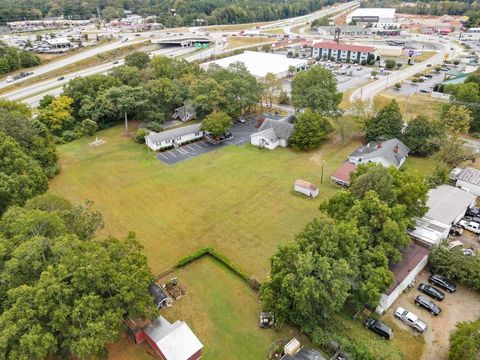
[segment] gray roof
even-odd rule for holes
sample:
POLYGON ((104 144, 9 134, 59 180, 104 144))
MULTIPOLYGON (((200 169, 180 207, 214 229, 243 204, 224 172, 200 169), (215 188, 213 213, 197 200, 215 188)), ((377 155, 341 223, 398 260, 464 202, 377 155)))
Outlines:
POLYGON ((322 355, 321 353, 315 350, 303 347, 293 356, 291 356, 286 354, 279 360, 326 360, 322 355))
POLYGON ((468 207, 476 200, 476 196, 473 194, 449 185, 440 185, 440 186, 429 191, 428 195, 427 206, 430 208, 423 218, 431 219, 447 225, 453 223, 458 216, 465 212, 468 207))
POLYGON ((158 143, 165 140, 169 140, 177 138, 186 135, 198 132, 200 131, 201 124, 200 123, 181 127, 170 130, 160 132, 160 133, 151 132, 150 134, 146 136, 150 141, 154 143, 158 143))
POLYGON ((409 148, 398 139, 391 139, 386 141, 380 142, 375 142, 373 141, 364 146, 360 147, 353 152, 349 157, 355 157, 362 158, 362 161, 366 159, 377 157, 382 157, 394 166, 397 167, 401 164, 402 159, 403 159, 407 156, 409 152, 409 148))
POLYGON ((251 135, 252 136, 261 134, 273 140, 279 139, 283 139, 287 140, 293 132, 294 125, 286 121, 278 120, 265 119, 262 124, 258 130, 258 132, 251 135))
POLYGON ((470 167, 466 167, 468 168, 463 169, 457 177, 457 180, 459 180, 467 182, 476 185, 480 185, 480 171, 476 169, 470 167))
POLYGON ((162 306, 164 299, 165 301, 168 297, 163 288, 161 287, 156 283, 152 283, 149 288, 150 293, 154 299, 155 304, 157 308, 162 306))

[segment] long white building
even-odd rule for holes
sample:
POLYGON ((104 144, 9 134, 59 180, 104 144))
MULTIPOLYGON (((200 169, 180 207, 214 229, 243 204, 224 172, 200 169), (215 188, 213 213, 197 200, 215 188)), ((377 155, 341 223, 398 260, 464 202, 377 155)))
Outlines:
POLYGON ((346 19, 346 23, 349 24, 353 21, 360 23, 395 23, 395 8, 359 8, 347 15, 346 19))

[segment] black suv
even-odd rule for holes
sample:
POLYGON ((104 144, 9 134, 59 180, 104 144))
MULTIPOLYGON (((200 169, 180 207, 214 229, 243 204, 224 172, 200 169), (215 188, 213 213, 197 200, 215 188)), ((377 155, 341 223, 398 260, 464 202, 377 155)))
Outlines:
POLYGON ((437 316, 441 313, 441 308, 437 306, 434 302, 423 296, 420 295, 415 298, 415 305, 422 307, 429 311, 432 315, 437 316))
POLYGON ((429 283, 436 285, 445 290, 449 293, 455 292, 456 290, 456 285, 444 277, 436 274, 432 275, 431 275, 429 279, 429 283))
POLYGON ((382 322, 371 318, 367 318, 364 322, 364 326, 377 334, 382 337, 390 341, 393 337, 393 332, 391 328, 382 322))
POLYGON ((438 300, 441 301, 443 300, 445 296, 443 292, 439 290, 434 287, 427 284, 421 283, 418 288, 418 290, 433 298, 438 300))

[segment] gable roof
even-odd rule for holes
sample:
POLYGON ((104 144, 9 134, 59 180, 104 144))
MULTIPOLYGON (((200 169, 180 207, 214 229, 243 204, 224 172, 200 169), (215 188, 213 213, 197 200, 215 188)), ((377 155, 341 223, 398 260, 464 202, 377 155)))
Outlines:
POLYGON ((166 360, 188 360, 190 357, 203 348, 202 344, 185 322, 177 320, 175 323, 171 324, 166 319, 160 316, 145 329, 145 333, 154 341, 166 360))
POLYGON ((375 48, 370 46, 366 46, 351 44, 338 44, 335 42, 318 42, 313 45, 314 48, 318 48, 335 50, 344 51, 351 51, 358 52, 371 53, 375 52, 375 48))
POLYGON ((429 208, 428 212, 424 215, 424 218, 437 221, 447 225, 453 223, 460 214, 476 200, 476 196, 473 194, 449 185, 441 185, 434 189, 431 189, 428 193, 427 205, 429 208))
POLYGON ((351 157, 361 158, 362 160, 367 159, 378 157, 382 157, 391 164, 396 167, 400 165, 403 159, 407 156, 409 152, 409 148, 399 140, 394 138, 386 141, 380 142, 375 142, 373 141, 364 146, 362 146, 355 150, 350 156, 351 157))
MULTIPOLYGON (((266 137, 273 141, 280 139, 288 140, 294 129, 294 125, 288 122, 289 121, 277 120, 265 119, 260 127, 257 132, 249 136, 257 136, 261 135, 266 137)), ((284 119, 289 119, 288 117, 284 119)))
POLYGON ((357 168, 357 165, 347 161, 331 175, 331 178, 338 180, 346 184, 350 184, 350 174, 351 172, 355 172, 357 168))
POLYGON ((167 140, 174 139, 186 135, 198 132, 200 131, 201 124, 200 123, 181 127, 170 130, 160 132, 160 133, 151 132, 146 138, 147 139, 154 143, 158 143, 162 141, 167 140))
POLYGON ((466 167, 468 168, 463 169, 457 177, 457 180, 459 180, 467 182, 476 185, 480 185, 480 171, 471 167, 466 167))

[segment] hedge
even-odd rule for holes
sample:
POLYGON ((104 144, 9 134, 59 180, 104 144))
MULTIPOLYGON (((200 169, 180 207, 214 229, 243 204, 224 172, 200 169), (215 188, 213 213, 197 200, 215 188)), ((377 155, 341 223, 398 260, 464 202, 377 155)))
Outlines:
POLYGON ((182 267, 206 255, 212 256, 214 258, 219 261, 246 281, 250 283, 250 276, 242 269, 237 265, 233 263, 230 259, 215 249, 211 247, 203 247, 191 254, 186 256, 178 261, 175 267, 178 268, 182 267))

